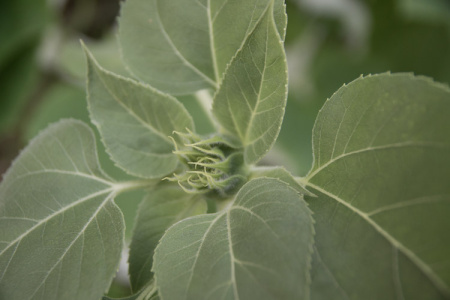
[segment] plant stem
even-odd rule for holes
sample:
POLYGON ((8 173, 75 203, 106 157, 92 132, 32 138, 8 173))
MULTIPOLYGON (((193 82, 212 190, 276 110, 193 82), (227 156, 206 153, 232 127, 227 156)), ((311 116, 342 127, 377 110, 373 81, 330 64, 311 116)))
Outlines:
POLYGON ((154 186, 160 182, 160 180, 158 179, 149 179, 147 180, 140 180, 128 181, 116 183, 113 186, 113 188, 117 194, 138 189, 149 188, 154 186))
POLYGON ((210 90, 200 90, 194 94, 195 98, 197 99, 199 103, 209 120, 216 130, 217 131, 221 130, 220 129, 220 125, 214 117, 212 113, 212 105, 213 99, 209 91, 210 90))

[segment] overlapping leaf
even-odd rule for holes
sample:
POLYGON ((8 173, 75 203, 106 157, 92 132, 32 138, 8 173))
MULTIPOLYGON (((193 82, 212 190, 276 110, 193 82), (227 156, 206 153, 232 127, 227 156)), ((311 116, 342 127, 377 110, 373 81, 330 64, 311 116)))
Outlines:
POLYGON ((238 146, 242 146, 244 150, 245 161, 250 164, 256 162, 264 156, 274 143, 280 130, 286 104, 287 90, 287 65, 283 45, 278 36, 273 17, 272 7, 268 7, 264 16, 248 38, 240 51, 233 60, 228 68, 221 85, 214 98, 213 107, 213 112, 223 127, 227 136, 238 146))
POLYGON ((275 178, 280 180, 286 183, 291 187, 298 191, 301 195, 315 196, 310 192, 292 176, 292 174, 283 167, 257 167, 252 169, 251 174, 251 178, 258 178, 262 177, 275 178))
MULTIPOLYGON (((125 61, 133 73, 139 78, 149 83, 160 90, 174 94, 188 94, 204 88, 217 88, 227 65, 248 37, 266 10, 273 0, 199 0, 177 0, 173 1, 159 0, 134 0, 126 2, 122 10, 119 37, 125 61)), ((279 35, 284 40, 286 24, 286 15, 283 1, 276 0, 274 14, 279 35)))
POLYGON ((118 265, 123 241, 124 230, 123 217, 113 200, 118 188, 101 170, 97 160, 94 134, 88 126, 78 121, 66 120, 51 126, 32 141, 30 145, 21 154, 7 173, 0 187, 0 299, 6 299, 79 300, 77 299, 98 300, 108 287, 118 265))
POLYGON ((175 131, 185 132, 187 128, 193 130, 193 120, 185 108, 174 98, 131 80, 117 76, 102 69, 87 52, 88 62, 88 99, 92 122, 97 125, 107 150, 117 165, 132 175, 148 178, 157 178, 168 174, 174 170, 178 163, 178 158, 173 153, 173 143, 168 137, 175 131))
POLYGON ((296 191, 277 179, 257 178, 244 185, 237 195, 233 204, 227 211, 189 218, 174 225, 165 234, 155 252, 153 269, 161 299, 234 299, 259 300, 306 299, 308 294, 310 253, 313 240, 313 231, 311 214, 305 203, 296 191))
POLYGON ((147 195, 144 199, 140 206, 132 240, 130 247, 129 270, 131 283, 133 290, 139 290, 149 282, 153 275, 151 272, 152 267, 154 250, 164 233, 170 226, 179 221, 190 216, 206 213, 206 202, 202 199, 186 193, 178 186, 173 186, 163 187, 147 195))
POLYGON ((425 78, 404 74, 393 75, 385 74, 359 79, 340 89, 325 105, 318 117, 313 131, 314 165, 306 179, 306 185, 319 197, 308 200, 314 212, 317 232, 312 274, 312 299, 409 299, 450 299, 450 217, 450 120, 447 115, 450 110, 450 89, 425 78))

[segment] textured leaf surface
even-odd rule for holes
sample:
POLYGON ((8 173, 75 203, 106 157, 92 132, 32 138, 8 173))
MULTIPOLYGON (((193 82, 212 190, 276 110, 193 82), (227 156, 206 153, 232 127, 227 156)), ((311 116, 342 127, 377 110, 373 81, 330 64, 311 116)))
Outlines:
POLYGON ((133 175, 148 178, 157 178, 168 174, 174 170, 178 163, 178 159, 173 153, 173 143, 169 138, 174 131, 186 132, 186 128, 193 130, 193 120, 185 108, 176 99, 134 81, 117 76, 102 69, 95 61, 91 55, 87 52, 88 62, 88 100, 92 121, 97 125, 107 150, 117 165, 127 172, 133 175))
POLYGON ((237 137, 236 146, 243 146, 246 163, 256 163, 271 147, 275 141, 280 130, 286 104, 287 92, 287 65, 283 45, 278 36, 274 22, 272 11, 270 6, 263 17, 249 37, 243 47, 231 63, 224 77, 222 84, 214 98, 213 107, 213 112, 223 127, 226 134, 232 137, 237 137))
POLYGON ((187 194, 176 185, 162 188, 148 194, 144 199, 140 206, 132 240, 130 247, 129 270, 131 283, 133 290, 139 290, 149 282, 153 275, 151 272, 153 261, 153 257, 154 251, 159 241, 167 229, 175 223, 187 217, 206 213, 207 208, 205 200, 197 198, 191 194, 187 194))
POLYGON ((58 300, 99 299, 108 286, 117 268, 123 243, 124 228, 122 214, 112 201, 117 188, 101 170, 97 160, 94 134, 88 126, 78 121, 66 120, 51 126, 37 137, 22 153, 5 176, 0 188, 0 299, 29 299, 58 300))
POLYGON ((347 86, 342 87, 325 105, 318 117, 313 131, 314 165, 307 178, 307 186, 319 197, 308 200, 316 221, 316 245, 312 274, 312 299, 450 299, 450 183, 450 90, 423 77, 414 77, 408 74, 384 74, 358 79, 347 86))
POLYGON ((280 180, 286 183, 291 187, 298 191, 301 195, 315 196, 310 192, 292 176, 292 174, 283 167, 255 167, 251 173, 251 178, 257 178, 262 177, 275 178, 280 180))
POLYGON ((230 299, 261 300, 304 299, 308 293, 310 255, 313 241, 313 231, 311 214, 308 208, 296 191, 276 179, 260 178, 251 181, 242 187, 233 204, 227 211, 189 218, 174 225, 165 234, 155 252, 153 269, 161 298, 166 300, 177 299, 230 299))
MULTIPOLYGON (((149 83, 160 90, 174 94, 188 94, 204 88, 217 88, 227 65, 254 28, 268 6, 273 1, 269 0, 202 0, 198 1, 194 0, 132 0, 125 3, 121 13, 119 38, 125 61, 133 73, 139 78, 149 83)), ((284 38, 286 23, 286 17, 283 0, 276 0, 274 15, 280 35, 284 38)))

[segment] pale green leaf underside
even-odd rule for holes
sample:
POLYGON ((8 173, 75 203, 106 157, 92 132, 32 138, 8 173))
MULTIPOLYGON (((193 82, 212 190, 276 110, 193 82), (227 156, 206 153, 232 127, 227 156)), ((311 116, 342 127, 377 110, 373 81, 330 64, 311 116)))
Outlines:
POLYGON ((188 129, 193 130, 193 120, 185 108, 176 99, 134 81, 113 74, 102 69, 87 51, 88 69, 88 102, 92 121, 98 128, 106 148, 112 159, 120 168, 133 175, 146 178, 158 178, 170 173, 177 167, 178 159, 173 153, 173 142, 168 138, 176 131, 184 132, 188 129))
POLYGON ((313 239, 313 225, 310 211, 298 193, 279 180, 266 178, 259 178, 248 182, 238 193, 232 206, 224 212, 199 216, 186 219, 172 226, 165 234, 155 252, 153 269, 161 298, 166 300, 177 299, 190 299, 261 300, 306 299, 308 293, 310 256, 313 239))
POLYGON ((423 77, 415 77, 409 74, 383 74, 358 79, 337 91, 320 112, 313 131, 314 165, 306 179, 307 185, 319 197, 308 200, 316 220, 316 251, 313 260, 311 299, 346 299, 446 299, 450 298, 450 120, 450 90, 423 77))
POLYGON ((244 148, 245 161, 250 164, 255 163, 267 153, 275 141, 280 130, 285 108, 287 95, 287 70, 286 59, 283 45, 278 36, 274 22, 272 11, 270 6, 264 16, 247 39, 245 44, 229 66, 219 89, 214 98, 213 107, 213 113, 224 128, 225 134, 235 139, 235 146, 240 146, 244 148))
POLYGON ((161 187, 161 188, 148 194, 144 199, 139 208, 138 215, 130 248, 129 269, 131 283, 133 290, 139 290, 149 282, 153 275, 151 272, 153 261, 153 256, 156 246, 166 230, 172 225, 177 222, 188 217, 206 213, 207 206, 204 200, 190 194, 186 194, 178 185, 174 186, 161 187))
POLYGON ((82 122, 71 120, 65 120, 51 126, 34 139, 16 160, 5 176, 0 188, 0 299, 80 300, 98 300, 109 286, 118 264, 123 242, 124 230, 123 215, 113 201, 116 191, 115 186, 99 167, 96 151, 95 140, 92 130, 82 122))
MULTIPOLYGON (((119 38, 125 62, 136 76, 160 90, 173 94, 188 94, 204 88, 217 88, 228 63, 242 45, 261 17, 272 0, 130 0, 125 3, 122 10, 120 19, 119 38)), ((276 0, 275 10, 274 14, 280 35, 284 39, 286 24, 286 17, 284 4, 282 0, 276 0)))

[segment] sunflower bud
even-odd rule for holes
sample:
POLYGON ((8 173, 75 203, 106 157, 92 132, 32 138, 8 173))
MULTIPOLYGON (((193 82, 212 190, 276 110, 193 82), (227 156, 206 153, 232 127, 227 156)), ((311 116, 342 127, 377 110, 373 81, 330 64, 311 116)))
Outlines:
POLYGON ((189 193, 204 193, 213 191, 222 196, 226 196, 231 194, 245 182, 246 178, 243 166, 243 157, 242 152, 232 147, 219 136, 214 136, 208 139, 204 139, 195 133, 188 131, 187 133, 173 132, 177 135, 172 139, 175 147, 174 155, 176 154, 184 166, 184 170, 167 179, 171 181, 177 181, 184 190, 189 193))

